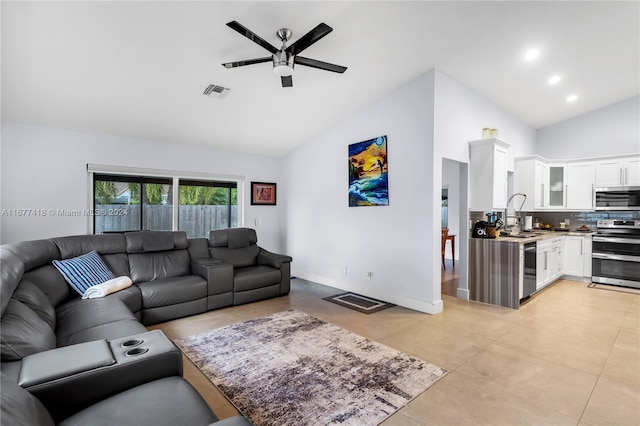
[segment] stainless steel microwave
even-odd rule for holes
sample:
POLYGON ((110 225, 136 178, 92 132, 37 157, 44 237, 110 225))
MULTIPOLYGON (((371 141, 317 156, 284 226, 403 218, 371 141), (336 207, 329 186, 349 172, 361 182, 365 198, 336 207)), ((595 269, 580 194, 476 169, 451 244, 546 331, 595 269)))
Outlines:
POLYGON ((625 187, 595 188, 595 197, 594 204, 596 210, 640 210, 640 186, 629 186, 625 187))

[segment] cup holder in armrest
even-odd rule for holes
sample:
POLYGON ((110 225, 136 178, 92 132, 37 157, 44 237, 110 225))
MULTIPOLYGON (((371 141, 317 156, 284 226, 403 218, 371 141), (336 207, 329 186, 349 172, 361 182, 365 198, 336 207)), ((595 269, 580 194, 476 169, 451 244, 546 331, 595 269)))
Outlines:
POLYGON ((147 352, 148 352, 149 348, 143 347, 136 347, 126 351, 125 354, 127 356, 136 356, 141 355, 147 352))
POLYGON ((139 345, 143 343, 145 341, 142 339, 135 338, 137 339, 133 339, 127 340, 121 343, 121 347, 125 348, 128 347, 134 347, 139 345))

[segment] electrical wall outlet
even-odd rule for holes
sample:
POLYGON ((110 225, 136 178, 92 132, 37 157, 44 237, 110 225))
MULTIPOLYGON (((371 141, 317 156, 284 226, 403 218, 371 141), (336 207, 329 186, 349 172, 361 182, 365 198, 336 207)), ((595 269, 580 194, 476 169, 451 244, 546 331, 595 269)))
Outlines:
POLYGON ((344 275, 347 275, 348 273, 348 271, 347 266, 344 266, 344 275))
POLYGON ((567 218, 564 220, 564 223, 567 225, 565 226, 569 226, 571 221, 569 220, 571 219, 567 218))

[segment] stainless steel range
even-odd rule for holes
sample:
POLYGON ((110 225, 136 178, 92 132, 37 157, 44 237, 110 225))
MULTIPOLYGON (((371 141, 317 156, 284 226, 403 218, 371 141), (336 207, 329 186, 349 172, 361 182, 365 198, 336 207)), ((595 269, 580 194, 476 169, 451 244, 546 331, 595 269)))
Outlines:
POLYGON ((599 283, 629 287, 640 288, 640 220, 625 220, 599 219, 597 223, 597 232, 593 237, 592 260, 592 279, 593 283, 599 283))

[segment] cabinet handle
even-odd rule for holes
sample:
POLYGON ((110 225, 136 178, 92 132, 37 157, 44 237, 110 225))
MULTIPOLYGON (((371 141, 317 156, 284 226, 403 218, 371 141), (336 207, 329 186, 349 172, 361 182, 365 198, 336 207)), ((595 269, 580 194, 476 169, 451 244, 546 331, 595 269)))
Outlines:
POLYGON ((626 166, 624 169, 624 185, 628 185, 628 169, 626 166))
POLYGON ((565 190, 563 196, 564 194, 564 201, 563 205, 565 206, 567 205, 568 195, 568 184, 565 184, 565 190))
POLYGON ((545 194, 544 183, 541 183, 541 195, 542 197, 541 202, 541 206, 544 207, 545 205, 545 194))
POLYGON ((619 179, 619 183, 620 185, 624 185, 623 170, 624 169, 620 168, 619 179))

